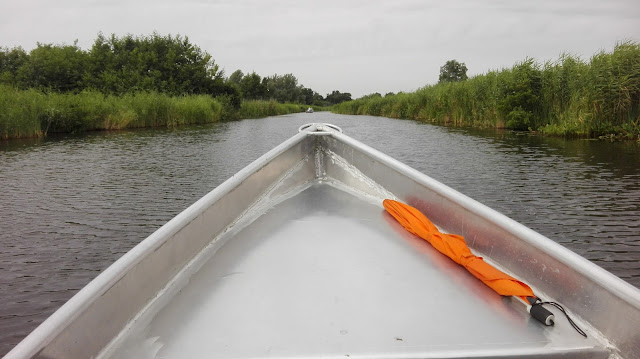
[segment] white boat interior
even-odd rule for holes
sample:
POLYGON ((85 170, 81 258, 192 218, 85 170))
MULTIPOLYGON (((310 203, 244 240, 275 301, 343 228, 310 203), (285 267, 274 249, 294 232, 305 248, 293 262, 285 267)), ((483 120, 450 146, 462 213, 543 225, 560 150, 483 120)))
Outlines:
POLYGON ((238 173, 150 236, 99 276, 14 349, 6 358, 36 357, 49 358, 89 357, 114 358, 428 358, 576 357, 585 358, 634 357, 640 349, 640 291, 556 243, 395 160, 342 134, 339 128, 324 123, 303 126, 299 133, 238 173), (528 283, 543 298, 561 303, 589 337, 580 336, 557 308, 549 307, 556 317, 555 326, 545 326, 531 317, 524 304, 512 297, 501 297, 425 241, 407 232, 381 207, 384 198, 398 199, 420 209, 444 231, 464 235, 471 249, 502 270, 528 283))

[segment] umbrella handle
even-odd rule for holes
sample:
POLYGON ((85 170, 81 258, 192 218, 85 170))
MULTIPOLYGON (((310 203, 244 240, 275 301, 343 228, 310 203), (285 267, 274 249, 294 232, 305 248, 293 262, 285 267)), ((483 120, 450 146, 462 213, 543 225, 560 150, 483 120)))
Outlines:
POLYGON ((555 307, 563 313, 566 317, 568 321, 575 330, 581 335, 586 338, 587 334, 573 321, 563 306, 555 302, 547 301, 543 301, 539 298, 535 297, 526 297, 527 301, 532 305, 528 309, 529 313, 537 320, 546 325, 553 325, 554 315, 549 311, 544 308, 543 309, 543 305, 551 305, 555 307))
POLYGON ((541 323, 547 326, 553 326, 555 323, 555 316, 552 312, 540 305, 542 303, 540 299, 536 297, 516 297, 519 302, 523 303, 526 307, 528 313, 535 319, 541 323))
POLYGON ((534 318, 540 322, 548 326, 554 325, 555 315, 541 305, 533 305, 528 307, 528 311, 531 315, 534 318))
POLYGON ((542 301, 536 297, 527 297, 528 305, 527 306, 527 310, 531 315, 534 318, 543 324, 550 326, 554 325, 555 315, 541 305, 542 301))

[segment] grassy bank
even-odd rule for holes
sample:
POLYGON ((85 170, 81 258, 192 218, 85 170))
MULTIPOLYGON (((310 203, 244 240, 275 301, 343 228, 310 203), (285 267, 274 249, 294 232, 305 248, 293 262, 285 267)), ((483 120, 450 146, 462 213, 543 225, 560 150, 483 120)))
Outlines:
POLYGON ((10 86, 0 85, 0 139, 34 137, 45 136, 49 133, 66 133, 99 130, 151 127, 171 127, 189 124, 211 123, 230 119, 263 117, 305 111, 305 106, 264 101, 252 101, 243 103, 239 110, 235 110, 223 99, 216 99, 206 95, 195 95, 175 97, 155 92, 143 92, 118 96, 106 95, 96 91, 84 91, 77 94, 65 93, 45 93, 35 90, 19 90, 10 86))
POLYGON ((517 130, 532 130, 555 135, 593 137, 609 135, 621 138, 640 139, 640 45, 632 42, 617 44, 612 53, 601 52, 586 62, 574 56, 564 55, 555 61, 542 64, 527 60, 511 68, 476 76, 466 81, 443 83, 422 88, 412 93, 400 94, 383 97, 369 97, 333 106, 332 111, 345 114, 358 114, 413 119, 434 123, 481 127, 507 128, 517 130))
POLYGON ((275 101, 249 100, 251 101, 243 101, 237 115, 238 118, 258 118, 270 116, 274 116, 306 111, 305 110, 309 107, 305 105, 286 103, 286 104, 279 103, 275 101))

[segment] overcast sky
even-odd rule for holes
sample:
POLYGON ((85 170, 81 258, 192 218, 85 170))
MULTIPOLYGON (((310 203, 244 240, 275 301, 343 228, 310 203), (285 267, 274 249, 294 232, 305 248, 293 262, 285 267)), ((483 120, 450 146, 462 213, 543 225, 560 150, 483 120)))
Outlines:
POLYGON ((375 92, 411 91, 438 81, 439 69, 450 58, 466 63, 470 75, 509 66, 530 56, 541 61, 557 58, 563 51, 587 58, 603 49, 610 51, 616 42, 622 40, 640 41, 640 0, 453 0, 431 1, 407 0, 325 0, 321 1, 267 0, 117 0, 111 1, 89 0, 0 0, 0 47, 21 46, 28 51, 38 43, 72 44, 75 39, 83 49, 88 49, 98 33, 146 35, 156 31, 161 34, 186 35, 190 41, 209 53, 228 75, 237 69, 247 72, 255 71, 261 75, 293 73, 302 84, 324 95, 334 90, 349 92, 355 97, 375 92))

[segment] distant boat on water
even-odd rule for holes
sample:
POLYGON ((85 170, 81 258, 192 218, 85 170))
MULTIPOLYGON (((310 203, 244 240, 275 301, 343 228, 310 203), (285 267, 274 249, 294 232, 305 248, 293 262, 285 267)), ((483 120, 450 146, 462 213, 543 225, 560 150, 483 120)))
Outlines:
POLYGON ((314 111, 312 107, 309 107, 306 111, 306 113, 313 113, 314 111))

